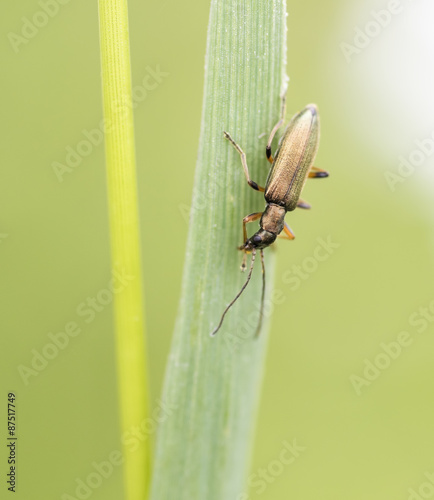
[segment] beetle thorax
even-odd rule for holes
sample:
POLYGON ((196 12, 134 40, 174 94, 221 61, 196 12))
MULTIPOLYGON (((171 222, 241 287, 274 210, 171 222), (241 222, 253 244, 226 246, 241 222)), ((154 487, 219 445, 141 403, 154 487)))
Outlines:
POLYGON ((268 204, 261 218, 260 223, 261 228, 265 231, 272 233, 276 235, 280 234, 284 227, 284 219, 286 212, 284 207, 273 204, 268 204))

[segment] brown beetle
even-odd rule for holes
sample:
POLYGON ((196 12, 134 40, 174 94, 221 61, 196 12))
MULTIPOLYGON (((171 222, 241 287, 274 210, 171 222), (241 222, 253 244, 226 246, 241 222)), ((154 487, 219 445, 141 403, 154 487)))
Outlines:
POLYGON ((246 258, 248 253, 252 253, 252 259, 248 275, 245 283, 237 295, 225 309, 218 325, 210 335, 215 335, 222 325, 225 315, 247 287, 252 274, 256 251, 260 249, 263 278, 263 282, 260 315, 256 336, 260 331, 262 320, 265 289, 265 271, 263 253, 263 249, 272 244, 283 230, 286 239, 294 239, 294 234, 284 219, 287 211, 292 211, 297 207, 306 209, 311 208, 309 204, 299 198, 307 178, 323 178, 329 175, 326 171, 316 168, 313 164, 319 143, 319 119, 318 110, 316 104, 310 104, 292 118, 281 139, 274 158, 271 154, 271 143, 277 131, 283 124, 285 112, 285 98, 282 103, 281 119, 274 127, 270 135, 266 148, 266 155, 268 160, 272 165, 267 180, 265 188, 258 186, 250 177, 245 153, 226 131, 223 136, 230 142, 240 155, 243 168, 248 184, 255 190, 263 192, 267 204, 264 212, 253 213, 243 218, 243 228, 244 244, 238 248, 245 252, 241 268, 246 270, 246 258), (247 237, 246 224, 260 219, 260 228, 251 238, 247 237))

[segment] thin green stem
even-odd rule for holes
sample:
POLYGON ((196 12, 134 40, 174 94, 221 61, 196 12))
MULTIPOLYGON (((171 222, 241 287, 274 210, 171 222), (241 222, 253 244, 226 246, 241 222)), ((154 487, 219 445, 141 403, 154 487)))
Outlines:
POLYGON ((225 307, 240 289, 245 279, 239 268, 242 256, 236 249, 242 242, 242 217, 264 209, 264 197, 247 185, 239 155, 222 135, 227 130, 246 153, 251 177, 257 184, 264 185, 268 170, 264 152, 268 135, 280 115, 280 95, 286 85, 286 8, 284 0, 212 0, 208 32, 202 123, 180 307, 166 374, 163 398, 175 410, 161 422, 158 437, 151 496, 152 500, 222 500, 243 498, 253 439, 255 418, 259 399, 270 309, 272 263, 271 251, 266 252, 267 282, 265 301, 264 326, 259 337, 255 337, 261 300, 261 264, 256 262, 251 281, 243 294, 226 316, 222 329, 211 339, 210 334, 217 325, 225 307))
MULTIPOLYGON (((100 32, 104 112, 106 132, 105 137, 112 266, 122 277, 121 283, 115 291, 114 301, 121 435, 140 425, 148 416, 148 397, 142 292, 138 211, 131 87, 130 55, 128 33, 128 17, 127 0, 99 0, 100 32)), ((147 498, 150 467, 149 441, 145 440, 136 451, 127 446, 123 447, 126 500, 143 500, 147 498)))

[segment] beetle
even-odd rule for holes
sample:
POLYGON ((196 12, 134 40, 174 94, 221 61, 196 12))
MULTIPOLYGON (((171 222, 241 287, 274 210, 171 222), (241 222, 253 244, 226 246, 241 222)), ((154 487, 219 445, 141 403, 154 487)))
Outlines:
POLYGON ((218 325, 210 335, 215 335, 222 325, 226 314, 246 288, 251 278, 257 250, 260 250, 263 282, 259 321, 255 337, 261 329, 265 291, 265 270, 263 249, 273 244, 280 233, 285 232, 280 236, 291 240, 295 238, 294 234, 284 219, 287 212, 293 211, 297 208, 309 209, 310 205, 299 197, 301 193, 307 178, 321 178, 328 177, 328 172, 313 166, 319 144, 320 126, 318 109, 315 104, 310 104, 292 118, 285 130, 273 158, 271 146, 274 137, 279 128, 283 125, 285 113, 285 97, 282 97, 281 115, 280 119, 272 129, 266 148, 266 156, 271 165, 265 188, 260 186, 250 178, 245 152, 241 148, 232 138, 228 132, 223 132, 224 138, 228 140, 239 154, 246 179, 249 186, 258 191, 263 192, 266 203, 265 212, 255 212, 243 218, 243 244, 238 248, 244 252, 241 268, 245 272, 247 255, 251 253, 252 257, 249 272, 246 280, 240 291, 225 309, 218 325), (260 229, 248 239, 246 225, 259 219, 260 229))

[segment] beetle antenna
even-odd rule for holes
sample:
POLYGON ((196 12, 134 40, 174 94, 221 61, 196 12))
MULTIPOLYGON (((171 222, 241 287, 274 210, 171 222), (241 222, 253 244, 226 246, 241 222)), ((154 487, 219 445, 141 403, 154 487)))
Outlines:
POLYGON ((262 325, 264 307, 265 291, 266 277, 265 270, 265 266, 263 250, 262 248, 260 251, 262 270, 262 294, 261 299, 260 312, 258 324, 255 335, 255 339, 259 336, 262 325))
MULTIPOLYGON (((244 284, 241 289, 235 297, 225 309, 221 317, 220 321, 218 325, 213 331, 210 335, 215 337, 215 335, 221 327, 223 323, 225 316, 234 303, 235 303, 244 291, 248 284, 251 278, 255 259, 256 255, 256 249, 252 249, 252 256, 250 268, 247 278, 244 284)), ((261 253, 262 255, 262 251, 261 249, 261 253)))

